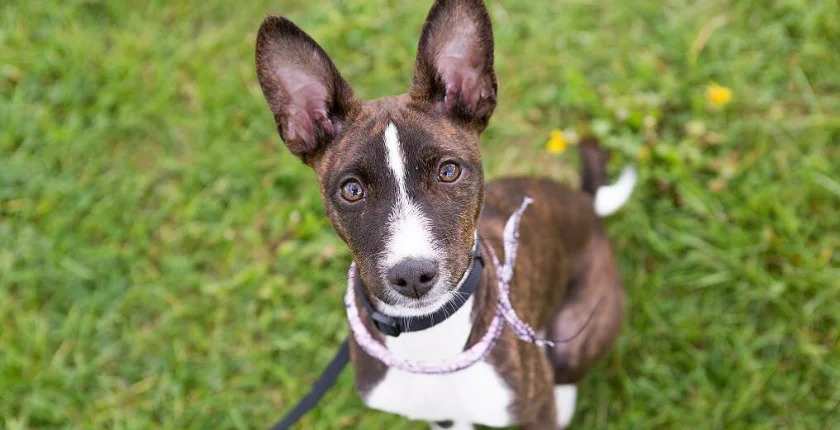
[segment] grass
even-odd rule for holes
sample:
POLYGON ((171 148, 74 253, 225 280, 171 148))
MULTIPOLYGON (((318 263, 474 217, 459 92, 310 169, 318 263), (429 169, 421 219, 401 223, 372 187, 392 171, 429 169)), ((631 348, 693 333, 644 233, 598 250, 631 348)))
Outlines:
MULTIPOLYGON (((12 0, 0 8, 0 429, 97 428, 265 428, 307 391, 347 331, 340 300, 349 253, 323 217, 314 175, 284 150, 258 87, 253 66, 254 35, 265 13, 286 13, 322 43, 360 95, 368 98, 404 92, 410 80, 415 46, 428 2, 346 0, 317 5, 298 0, 232 3, 220 0, 128 2, 103 0, 40 2, 12 0)), ((589 0, 550 2, 488 0, 496 31, 500 105, 483 142, 488 175, 514 172, 573 178, 577 162, 573 150, 555 157, 543 149, 551 129, 593 129, 614 152, 612 172, 629 160, 638 164, 642 179, 630 206, 608 221, 630 298, 625 329, 613 353, 581 385, 576 428, 811 428, 837 428, 840 419, 840 53, 840 8, 835 0, 600 2, 589 0), (703 95, 713 82, 732 89, 732 102, 713 109, 703 95)), ((366 409, 357 397, 349 370, 300 428, 424 429, 424 425, 366 409)))

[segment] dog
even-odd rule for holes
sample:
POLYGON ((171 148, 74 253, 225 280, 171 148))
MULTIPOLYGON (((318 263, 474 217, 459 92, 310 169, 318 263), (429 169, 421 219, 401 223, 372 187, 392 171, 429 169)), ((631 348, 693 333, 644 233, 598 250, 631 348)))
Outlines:
POLYGON ((622 175, 615 185, 606 185, 606 154, 591 137, 581 140, 582 184, 580 191, 548 179, 529 177, 499 179, 485 184, 479 140, 496 106, 498 86, 494 68, 494 45, 490 16, 481 0, 436 0, 421 31, 410 92, 370 101, 360 101, 323 49, 311 37, 286 18, 269 15, 259 29, 256 46, 256 68, 259 82, 285 146, 316 173, 326 215, 353 255, 349 307, 356 309, 368 335, 396 359, 427 363, 455 356, 478 344, 491 327, 504 293, 497 286, 499 267, 486 263, 490 256, 505 255, 504 232, 508 218, 528 196, 533 202, 522 214, 517 239, 518 247, 509 296, 514 311, 543 338, 558 340, 550 344, 522 341, 509 326, 502 327, 485 356, 466 367, 449 373, 423 374, 390 367, 369 353, 355 331, 350 337, 350 356, 358 392, 368 407, 431 423, 432 428, 469 429, 476 425, 499 427, 516 425, 526 429, 563 429, 572 421, 577 393, 576 384, 598 360, 610 351, 622 326, 625 295, 613 251, 600 219, 618 209, 628 200, 636 180, 633 172, 622 175))

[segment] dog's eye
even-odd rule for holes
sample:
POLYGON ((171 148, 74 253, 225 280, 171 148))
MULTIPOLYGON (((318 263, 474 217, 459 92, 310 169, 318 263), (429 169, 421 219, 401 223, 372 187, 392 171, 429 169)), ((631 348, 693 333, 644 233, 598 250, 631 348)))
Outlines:
POLYGON ((341 197, 350 202, 356 202, 364 197, 364 190, 360 183, 355 180, 349 180, 343 184, 341 188, 341 197))
POLYGON ((461 173, 461 168, 456 164, 452 162, 445 162, 440 166, 438 176, 438 181, 449 183, 453 182, 458 179, 461 173))

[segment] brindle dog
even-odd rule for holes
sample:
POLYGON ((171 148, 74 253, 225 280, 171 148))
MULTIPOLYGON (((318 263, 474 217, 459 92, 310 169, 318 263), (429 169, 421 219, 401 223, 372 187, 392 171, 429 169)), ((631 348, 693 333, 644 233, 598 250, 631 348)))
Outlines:
MULTIPOLYGON (((370 407, 432 422, 435 428, 472 428, 473 423, 494 426, 518 425, 530 429, 566 427, 573 415, 577 382, 612 346, 620 329, 625 298, 614 255, 600 218, 618 209, 630 195, 635 177, 624 174, 617 185, 605 186, 605 156, 592 139, 582 141, 582 192, 543 178, 506 178, 485 184, 478 140, 496 106, 497 96, 492 28, 488 13, 480 0, 439 0, 434 3, 422 29, 410 92, 367 102, 359 100, 322 48, 288 19, 272 16, 264 20, 257 37, 256 62, 259 81, 281 136, 290 151, 316 171, 324 207, 336 232, 351 249, 364 295, 377 311, 393 316, 422 318, 450 302, 472 263, 477 231, 480 248, 491 247, 502 256, 502 229, 525 195, 534 199, 521 220, 518 255, 511 290, 512 304, 522 318, 550 339, 565 340, 545 349, 517 339, 507 327, 485 360, 448 375, 420 375, 392 369, 366 354, 351 337, 351 359, 359 392, 370 407)), ((429 329, 390 337, 377 332, 360 306, 368 330, 396 356, 418 360, 438 360, 455 355, 474 344, 487 330, 499 300, 494 266, 487 264, 473 295, 450 317, 429 329)))

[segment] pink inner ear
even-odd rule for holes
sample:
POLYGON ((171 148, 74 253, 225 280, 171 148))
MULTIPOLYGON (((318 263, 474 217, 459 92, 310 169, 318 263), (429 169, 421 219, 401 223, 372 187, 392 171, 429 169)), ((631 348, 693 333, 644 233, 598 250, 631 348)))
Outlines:
POLYGON ((475 27, 472 23, 467 23, 455 30, 450 39, 441 49, 435 61, 437 70, 446 86, 445 109, 450 111, 456 104, 460 96, 471 113, 476 113, 481 98, 489 95, 490 88, 485 88, 489 84, 482 79, 481 72, 483 71, 481 47, 475 27))
POLYGON ((334 135, 334 128, 328 116, 326 103, 328 95, 326 86, 313 76, 295 69, 290 68, 280 71, 279 75, 289 97, 287 109, 289 113, 286 126, 287 140, 296 140, 304 142, 308 148, 314 148, 316 144, 316 138, 315 123, 319 124, 325 132, 331 136, 334 135))
POLYGON ((441 70, 440 72, 443 79, 446 84, 445 108, 450 111, 455 105, 459 97, 462 97, 470 112, 475 112, 480 96, 481 91, 479 87, 478 78, 478 73, 465 69, 454 68, 447 70, 441 70))

